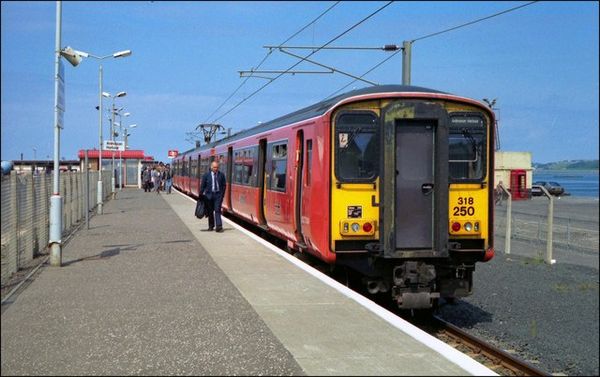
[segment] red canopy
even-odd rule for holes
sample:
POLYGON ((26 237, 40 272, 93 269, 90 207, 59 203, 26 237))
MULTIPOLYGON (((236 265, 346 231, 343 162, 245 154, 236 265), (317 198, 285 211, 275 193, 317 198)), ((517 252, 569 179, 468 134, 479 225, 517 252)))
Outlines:
MULTIPOLYGON (((119 158, 119 155, 123 159, 145 159, 144 150, 128 150, 119 152, 117 151, 110 151, 102 150, 102 158, 113 158, 111 157, 119 158)), ((88 158, 99 158, 99 152, 96 148, 92 150, 88 150, 88 158)), ((78 157, 81 159, 85 157, 85 153, 83 149, 78 152, 78 157)))

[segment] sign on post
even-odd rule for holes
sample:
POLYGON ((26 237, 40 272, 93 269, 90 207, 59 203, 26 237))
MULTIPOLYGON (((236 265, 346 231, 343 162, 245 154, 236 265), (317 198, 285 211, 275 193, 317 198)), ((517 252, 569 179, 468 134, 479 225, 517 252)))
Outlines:
POLYGON ((178 155, 178 150, 169 150, 168 153, 168 158, 176 158, 178 155))
POLYGON ((57 78, 58 84, 58 90, 56 100, 56 111, 58 116, 57 119, 57 124, 56 126, 63 130, 64 126, 64 122, 65 100, 65 94, 64 71, 64 66, 61 60, 59 60, 59 70, 57 78))
POLYGON ((125 150, 123 141, 109 140, 105 140, 103 143, 103 149, 109 151, 123 151, 125 150))

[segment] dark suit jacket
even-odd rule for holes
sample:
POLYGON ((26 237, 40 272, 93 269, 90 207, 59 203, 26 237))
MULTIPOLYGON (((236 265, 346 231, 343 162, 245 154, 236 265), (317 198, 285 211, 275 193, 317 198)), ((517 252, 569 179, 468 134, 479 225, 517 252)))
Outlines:
MULTIPOLYGON (((208 197, 212 197, 212 176, 211 178, 212 171, 209 171, 202 176, 200 190, 199 189, 200 194, 208 197)), ((219 194, 222 199, 225 193, 226 185, 226 179, 224 173, 218 170, 217 175, 217 180, 219 187, 219 194)))

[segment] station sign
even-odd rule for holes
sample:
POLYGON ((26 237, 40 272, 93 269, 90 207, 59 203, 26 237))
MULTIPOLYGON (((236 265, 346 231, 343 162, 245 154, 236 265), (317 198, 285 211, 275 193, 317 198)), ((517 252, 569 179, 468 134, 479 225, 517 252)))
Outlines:
POLYGON ((125 150, 124 145, 124 141, 109 140, 105 140, 103 143, 103 149, 109 151, 123 151, 125 150))
POLYGON ((168 158, 176 158, 178 155, 178 150, 169 150, 168 153, 168 158))

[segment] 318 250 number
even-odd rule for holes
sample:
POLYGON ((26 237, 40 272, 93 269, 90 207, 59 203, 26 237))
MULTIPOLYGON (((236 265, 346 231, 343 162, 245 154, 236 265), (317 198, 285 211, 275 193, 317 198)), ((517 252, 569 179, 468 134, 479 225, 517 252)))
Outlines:
POLYGON ((475 212, 475 211, 474 207, 470 206, 456 206, 452 209, 454 210, 453 216, 473 216, 475 212))

